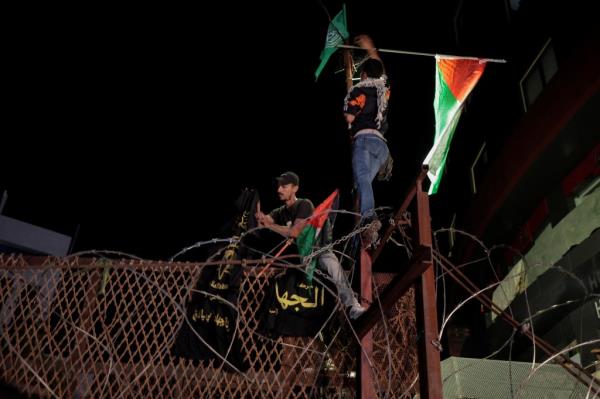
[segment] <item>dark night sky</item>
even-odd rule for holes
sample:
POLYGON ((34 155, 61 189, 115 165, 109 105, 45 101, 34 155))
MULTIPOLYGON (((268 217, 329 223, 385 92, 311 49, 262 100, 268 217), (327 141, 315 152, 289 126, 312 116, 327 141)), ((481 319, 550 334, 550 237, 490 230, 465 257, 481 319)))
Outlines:
MULTIPOLYGON (((115 249, 150 258, 166 258, 189 244, 218 236, 219 226, 231 217, 230 206, 243 186, 259 188, 264 208, 278 206, 272 178, 289 168, 302 176, 301 194, 319 202, 336 187, 342 189, 342 206, 349 207, 351 180, 349 144, 340 109, 345 91, 342 74, 334 75, 340 56, 334 56, 316 84, 313 77, 324 43, 328 20, 317 0, 273 3, 247 2, 240 6, 222 2, 207 8, 170 5, 157 7, 24 10, 14 17, 19 27, 12 32, 10 54, 5 59, 5 121, 2 145, 2 176, 0 190, 8 189, 9 198, 3 214, 70 235, 80 223, 81 227, 75 249, 115 249)), ((375 187, 378 205, 396 205, 427 152, 433 136, 434 59, 401 55, 382 55, 392 82, 389 141, 396 164, 392 181, 375 187)), ((428 52, 453 53, 452 25, 456 2, 415 2, 359 1, 347 3, 350 34, 369 33, 379 47, 428 52)), ((333 17, 340 8, 341 2, 323 1, 333 17)))

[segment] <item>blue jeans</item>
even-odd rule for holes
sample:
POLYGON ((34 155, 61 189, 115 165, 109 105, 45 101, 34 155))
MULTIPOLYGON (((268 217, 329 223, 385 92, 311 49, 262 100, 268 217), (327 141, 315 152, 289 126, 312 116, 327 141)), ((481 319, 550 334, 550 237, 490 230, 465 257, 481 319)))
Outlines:
POLYGON ((353 145, 352 164, 355 184, 357 186, 360 203, 360 212, 363 217, 367 217, 374 214, 375 201, 372 186, 372 182, 380 169, 387 159, 389 152, 387 145, 383 140, 374 135, 367 134, 365 135, 360 135, 356 137, 353 145))

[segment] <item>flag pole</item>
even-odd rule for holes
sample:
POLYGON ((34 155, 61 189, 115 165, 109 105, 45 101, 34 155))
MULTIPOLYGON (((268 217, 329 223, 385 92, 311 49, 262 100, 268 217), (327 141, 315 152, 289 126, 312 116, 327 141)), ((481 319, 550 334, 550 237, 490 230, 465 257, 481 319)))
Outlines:
MULTIPOLYGON (((392 53, 409 55, 413 55, 434 57, 439 56, 439 57, 448 58, 476 60, 480 61, 485 62, 506 63, 507 61, 503 59, 482 58, 474 57, 466 57, 453 55, 437 54, 430 53, 399 50, 390 49, 376 48, 377 51, 387 53, 392 53)), ((360 47, 351 45, 342 44, 337 46, 338 48, 349 49, 366 50, 360 47)))
POLYGON ((292 244, 293 240, 291 238, 286 240, 285 244, 274 256, 272 260, 270 260, 268 264, 260 271, 256 277, 257 278, 258 278, 273 264, 277 257, 279 257, 283 252, 286 248, 292 244))

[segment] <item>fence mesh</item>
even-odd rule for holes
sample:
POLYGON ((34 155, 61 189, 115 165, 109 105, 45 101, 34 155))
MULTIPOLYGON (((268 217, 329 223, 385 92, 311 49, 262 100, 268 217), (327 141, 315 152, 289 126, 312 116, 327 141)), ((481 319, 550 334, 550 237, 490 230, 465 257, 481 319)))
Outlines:
MULTIPOLYGON (((185 321, 185 304, 202 270, 203 264, 80 258, 34 258, 0 255, 0 379, 25 393, 42 397, 141 398, 199 397, 206 398, 310 398, 317 397, 346 398, 355 397, 357 388, 356 371, 359 346, 346 317, 339 310, 324 332, 315 337, 283 337, 271 340, 257 333, 257 312, 264 297, 268 280, 276 272, 274 267, 261 274, 262 267, 245 266, 238 301, 237 334, 242 344, 242 351, 251 368, 243 373, 233 371, 214 359, 202 362, 173 356, 170 350, 179 329, 185 321)), ((413 293, 411 289, 375 327, 373 337, 372 372, 379 397, 412 397, 417 389, 416 331, 413 293)), ((379 293, 391 279, 391 275, 375 273, 374 289, 379 293)))

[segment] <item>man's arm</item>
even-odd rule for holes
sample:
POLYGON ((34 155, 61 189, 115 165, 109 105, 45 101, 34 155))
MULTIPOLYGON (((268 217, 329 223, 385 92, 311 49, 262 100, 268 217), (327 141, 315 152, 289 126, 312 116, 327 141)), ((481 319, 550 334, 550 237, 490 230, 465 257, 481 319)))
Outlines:
POLYGON ((255 213, 255 217, 260 227, 265 226, 268 224, 273 224, 274 222, 273 218, 269 215, 264 214, 260 209, 255 213))
POLYGON ((300 233, 306 224, 308 219, 297 218, 294 222, 293 226, 290 227, 276 224, 272 216, 265 214, 259 210, 254 214, 257 220, 260 227, 265 227, 277 233, 289 238, 296 238, 300 233))
POLYGON ((260 226, 266 227, 275 232, 289 238, 296 238, 305 227, 314 210, 314 207, 310 201, 304 200, 299 200, 302 201, 298 206, 297 218, 294 221, 292 226, 286 226, 275 223, 275 219, 278 218, 278 212, 280 208, 273 211, 268 216, 259 211, 256 216, 260 226))
POLYGON ((375 47, 373 42, 371 38, 367 35, 357 35, 354 40, 355 45, 365 49, 370 58, 376 59, 383 63, 376 48, 375 47))
POLYGON ((265 223, 264 226, 277 233, 289 238, 296 238, 300 233, 306 225, 309 219, 296 219, 291 227, 280 225, 273 223, 271 218, 271 223, 265 223))

